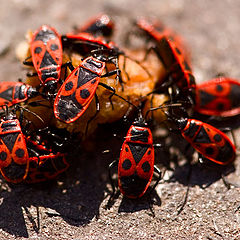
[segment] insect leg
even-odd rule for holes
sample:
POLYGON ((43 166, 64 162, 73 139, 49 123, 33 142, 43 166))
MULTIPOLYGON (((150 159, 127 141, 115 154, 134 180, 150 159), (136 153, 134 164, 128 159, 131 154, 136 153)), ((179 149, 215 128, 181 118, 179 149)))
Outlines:
POLYGON ((24 65, 29 66, 33 66, 33 62, 26 61, 28 60, 33 56, 30 56, 26 58, 23 62, 24 65))
POLYGON ((116 191, 115 187, 114 182, 112 178, 112 174, 111 170, 115 167, 117 166, 118 162, 118 160, 114 160, 113 162, 109 164, 108 171, 109 178, 112 189, 112 192, 110 197, 106 206, 107 209, 110 209, 113 204, 113 202, 115 198, 115 189, 116 191))
POLYGON ((186 205, 188 198, 188 196, 190 188, 189 182, 192 174, 192 166, 190 163, 189 167, 189 171, 187 177, 187 181, 188 185, 187 186, 187 190, 183 201, 178 207, 177 211, 177 215, 179 215, 182 211, 183 210, 185 205, 186 205))
POLYGON ((32 72, 34 73, 28 73, 26 74, 28 78, 29 77, 33 77, 38 76, 37 72, 32 72))
POLYGON ((123 70, 125 73, 129 82, 130 79, 128 72, 127 74, 126 67, 126 56, 124 55, 123 69, 123 70))
POLYGON ((115 69, 115 70, 108 72, 100 77, 102 78, 107 77, 117 74, 117 75, 121 73, 121 70, 119 69, 115 69))
POLYGON ((40 161, 40 157, 38 153, 34 150, 32 148, 28 148, 28 152, 29 151, 33 153, 33 155, 36 155, 34 156, 38 158, 38 163, 37 164, 39 167, 40 161))
POLYGON ((88 128, 91 121, 96 117, 100 110, 100 105, 98 97, 96 93, 95 94, 95 99, 96 107, 96 111, 94 115, 88 120, 85 132, 85 136, 87 136, 88 128))
POLYGON ((108 85, 101 82, 99 82, 99 86, 100 85, 108 90, 112 92, 110 96, 109 95, 109 100, 113 110, 114 108, 113 104, 112 101, 113 94, 114 96, 116 91, 115 88, 112 87, 108 85))
POLYGON ((36 233, 39 233, 40 229, 40 225, 39 214, 38 209, 37 212, 38 219, 37 223, 39 224, 37 227, 37 224, 36 224, 32 215, 26 206, 23 206, 24 209, 29 221, 31 222, 32 226, 32 227, 36 233))
POLYGON ((151 194, 158 184, 162 177, 162 175, 161 171, 158 167, 154 165, 154 172, 158 174, 158 177, 155 183, 150 192, 150 194, 151 194))
POLYGON ((73 66, 71 61, 69 61, 67 62, 63 64, 62 64, 61 68, 67 67, 66 68, 68 67, 70 71, 73 71, 75 69, 74 66, 73 66))

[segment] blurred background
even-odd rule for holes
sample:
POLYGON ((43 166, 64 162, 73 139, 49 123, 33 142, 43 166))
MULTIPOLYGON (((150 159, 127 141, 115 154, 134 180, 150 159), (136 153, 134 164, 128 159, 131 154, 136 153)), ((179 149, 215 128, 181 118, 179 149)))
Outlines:
MULTIPOLYGON (((11 186, 1 183, 0 202, 0 239, 157 239, 240 239, 240 211, 236 210, 240 203, 239 199, 240 190, 236 188, 227 189, 214 169, 210 171, 196 167, 193 169, 188 200, 184 209, 178 216, 176 210, 178 206, 184 199, 188 183, 186 179, 187 168, 179 169, 176 174, 176 181, 169 183, 162 183, 157 187, 158 204, 154 205, 155 218, 151 217, 147 200, 131 201, 120 197, 111 210, 104 209, 109 192, 106 186, 108 182, 107 173, 107 163, 111 161, 112 155, 108 155, 106 160, 100 153, 106 149, 109 140, 104 139, 93 154, 84 154, 76 169, 69 172, 58 181, 49 185, 31 186, 11 186), (202 183, 208 186, 203 190, 202 183)), ((234 78, 240 78, 240 47, 239 43, 240 33, 240 1, 232 0, 150 0, 146 1, 142 0, 70 0, 66 1, 62 0, 0 0, 0 81, 14 81, 25 76, 22 65, 16 58, 15 49, 18 44, 25 39, 25 35, 28 30, 34 30, 44 23, 55 27, 60 34, 71 31, 73 26, 82 25, 90 18, 101 13, 108 13, 116 23, 116 32, 114 39, 121 47, 123 34, 130 29, 131 21, 139 16, 156 17, 183 37, 191 52, 193 69, 197 83, 205 81, 221 73, 234 78)), ((232 182, 240 183, 240 166, 238 158, 235 164, 235 169, 227 177, 232 182)))

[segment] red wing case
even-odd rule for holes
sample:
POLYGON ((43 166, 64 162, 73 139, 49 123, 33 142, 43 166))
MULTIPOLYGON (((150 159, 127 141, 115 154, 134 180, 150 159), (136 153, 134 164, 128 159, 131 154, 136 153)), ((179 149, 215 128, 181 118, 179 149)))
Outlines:
POLYGON ((13 105, 27 100, 29 97, 34 96, 35 96, 37 92, 36 91, 35 89, 28 85, 20 82, 0 82, 0 105, 6 105, 9 107, 13 105))
POLYGON ((16 183, 20 182, 26 178, 28 172, 29 166, 29 158, 26 144, 24 136, 21 130, 20 124, 18 120, 14 119, 15 120, 7 120, 1 123, 0 128, 0 171, 4 178, 9 182, 16 183))
POLYGON ((152 134, 149 128, 145 127, 141 127, 132 125, 129 130, 127 134, 126 139, 123 144, 120 155, 118 169, 118 182, 120 190, 124 195, 130 198, 137 198, 142 196, 146 191, 152 179, 154 168, 154 150, 153 143, 152 134))
POLYGON ((202 114, 213 116, 229 117, 234 116, 240 114, 240 85, 239 81, 230 78, 220 77, 203 83, 196 86, 196 100, 195 111, 202 114))
POLYGON ((62 61, 62 46, 61 39, 59 35, 55 29, 47 25, 43 25, 35 32, 30 43, 30 49, 31 51, 33 64, 38 74, 39 78, 43 85, 45 85, 49 82, 58 82, 60 76, 62 61))
POLYGON ((99 81, 100 81, 100 77, 105 67, 105 63, 98 60, 92 57, 88 57, 70 74, 61 87, 56 97, 54 104, 54 113, 56 118, 66 123, 70 123, 76 120, 85 112, 92 100, 95 94, 99 81))
POLYGON ((223 132, 212 126, 203 122, 199 121, 200 120, 189 119, 186 124, 185 128, 181 131, 182 135, 192 146, 194 148, 199 152, 205 157, 214 162, 221 165, 226 165, 234 161, 236 156, 236 149, 234 145, 228 137, 223 132))

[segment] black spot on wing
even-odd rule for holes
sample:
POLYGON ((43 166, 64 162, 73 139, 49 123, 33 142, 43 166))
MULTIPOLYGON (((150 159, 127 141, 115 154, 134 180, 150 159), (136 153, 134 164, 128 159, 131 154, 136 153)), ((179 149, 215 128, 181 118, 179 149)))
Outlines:
POLYGON ((18 148, 15 153, 17 157, 22 158, 23 157, 25 153, 24 149, 18 148))
POLYGON ((3 152, 0 152, 0 161, 5 161, 7 158, 7 153, 5 151, 1 151, 3 152))
POLYGON ((55 51, 59 49, 59 46, 56 44, 51 44, 50 49, 53 51, 55 51))
POLYGON ((216 87, 216 91, 218 92, 222 92, 223 90, 223 86, 219 84, 217 84, 216 87))
POLYGON ((216 142, 220 142, 222 139, 221 135, 220 134, 216 134, 214 135, 214 139, 216 142))
POLYGON ((42 52, 42 48, 41 47, 37 47, 34 49, 34 53, 38 54, 42 52))
POLYGON ((80 91, 80 95, 83 99, 87 99, 90 95, 90 93, 88 89, 83 89, 80 91))
MULTIPOLYGON (((16 86, 15 89, 14 99, 17 100, 15 99, 19 99, 20 91, 20 89, 21 91, 20 86, 16 86)), ((24 99, 25 95, 24 97, 22 96, 23 94, 21 94, 21 97, 23 97, 24 99)))
POLYGON ((129 159, 125 159, 122 164, 122 168, 125 170, 129 170, 131 168, 132 164, 130 160, 129 159))
POLYGON ((147 161, 143 163, 142 166, 142 170, 146 173, 150 171, 151 167, 148 161, 147 161))
POLYGON ((66 83, 65 88, 66 91, 70 91, 73 87, 74 86, 72 81, 68 81, 70 82, 66 83))

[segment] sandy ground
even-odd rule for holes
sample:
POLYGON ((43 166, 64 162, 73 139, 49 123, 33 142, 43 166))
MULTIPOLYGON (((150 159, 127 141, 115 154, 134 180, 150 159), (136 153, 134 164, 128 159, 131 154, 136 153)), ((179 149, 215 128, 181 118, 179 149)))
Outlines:
MULTIPOLYGON (((154 196, 155 202, 153 206, 155 217, 151 214, 148 199, 144 198, 136 201, 128 200, 120 196, 110 210, 104 209, 109 195, 109 181, 107 175, 107 165, 118 156, 121 143, 118 139, 113 140, 110 133, 97 143, 93 153, 82 153, 80 157, 76 158, 69 171, 58 180, 51 183, 34 186, 24 185, 11 186, 1 182, 0 205, 0 239, 134 239, 240 239, 240 210, 236 210, 240 203, 240 188, 226 189, 218 171, 204 168, 195 163, 192 168, 192 174, 188 183, 187 178, 189 166, 185 164, 175 168, 171 182, 162 181, 157 187, 154 196), (188 200, 182 211, 178 214, 179 205, 183 202, 188 185, 190 186, 188 200), (103 155, 102 150, 111 149, 110 153, 103 155)), ((25 73, 15 56, 15 45, 23 40, 27 29, 35 29, 45 22, 55 27, 62 33, 68 30, 75 24, 80 24, 90 17, 104 11, 112 15, 120 32, 122 23, 128 24, 129 19, 142 15, 147 16, 156 16, 183 36, 192 52, 192 62, 197 82, 201 82, 211 78, 220 72, 235 78, 240 78, 240 47, 239 43, 240 31, 239 25, 240 19, 240 1, 234 0, 165 0, 159 1, 115 0, 90 0, 86 1, 78 0, 49 0, 0 0, 0 77, 1 81, 24 78, 25 73)), ((225 170, 225 174, 229 181, 239 184, 240 178, 240 163, 238 158, 234 165, 225 170)), ((235 136, 239 135, 236 142, 237 147, 240 141, 239 129, 235 129, 235 136)), ((229 122, 232 126, 238 126, 239 118, 229 122)), ((156 161, 159 166, 164 157, 162 152, 156 161)))

